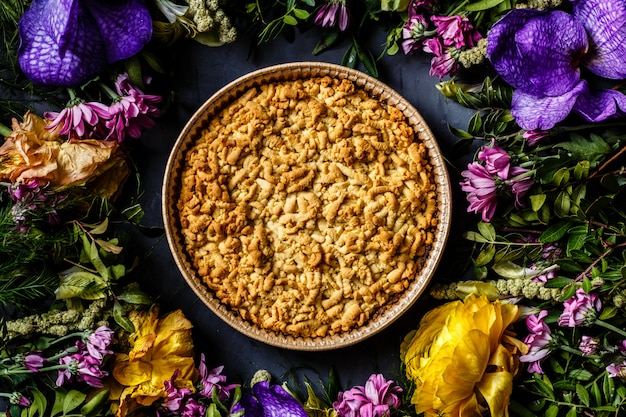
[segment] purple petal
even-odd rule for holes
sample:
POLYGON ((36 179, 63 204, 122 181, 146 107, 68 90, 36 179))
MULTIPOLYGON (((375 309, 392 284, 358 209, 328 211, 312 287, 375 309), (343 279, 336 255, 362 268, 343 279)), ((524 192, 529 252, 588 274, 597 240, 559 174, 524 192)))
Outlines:
POLYGON ((532 130, 537 129, 546 130, 551 128, 557 123, 566 118, 574 106, 579 96, 587 91, 587 86, 586 81, 581 80, 573 89, 562 95, 554 97, 546 96, 534 96, 516 89, 513 94, 511 112, 519 126, 527 130, 532 130))
POLYGON ((583 64, 594 73, 603 77, 614 79, 626 78, 626 3, 622 0, 578 0, 573 2, 573 15, 583 24, 589 35, 591 44, 590 59, 583 64))
POLYGON ((77 0, 62 0, 60 8, 59 0, 34 0, 30 7, 23 15, 19 23, 20 46, 18 52, 18 61, 25 75, 35 83, 52 86, 75 86, 92 78, 104 69, 106 62, 104 55, 104 47, 93 20, 84 18, 85 11, 77 0))
POLYGON ((626 96, 621 92, 613 90, 594 90, 586 94, 581 94, 573 109, 588 121, 592 122, 596 122, 604 120, 614 116, 623 116, 626 111, 626 96))
POLYGON ((493 26, 488 35, 487 55, 497 72, 511 85, 533 95, 559 96, 571 90, 578 82, 580 78, 579 70, 575 65, 577 60, 586 50, 588 46, 586 33, 583 26, 570 15, 561 11, 539 11, 531 9, 514 9, 508 13, 493 26))
POLYGON ((109 63, 124 59, 134 55, 142 49, 152 36, 152 20, 143 0, 132 0, 126 1, 112 0, 84 0, 85 6, 97 23, 106 48, 106 55, 109 63))
POLYGON ((253 392, 263 407, 265 417, 271 417, 275 416, 286 417, 307 417, 308 415, 299 402, 279 385, 272 385, 271 387, 267 381, 257 382, 253 387, 253 392))

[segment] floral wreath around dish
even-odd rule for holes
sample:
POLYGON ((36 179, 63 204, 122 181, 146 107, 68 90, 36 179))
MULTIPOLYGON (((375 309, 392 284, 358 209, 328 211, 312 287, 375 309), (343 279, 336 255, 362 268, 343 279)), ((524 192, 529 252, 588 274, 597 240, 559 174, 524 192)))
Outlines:
POLYGON ((626 233, 624 149, 626 56, 626 3, 620 0, 462 0, 254 0, 223 2, 216 0, 5 0, 0 6, 3 40, 1 78, 3 95, 0 158, 0 304, 3 310, 0 367, 0 394, 5 400, 5 416, 104 415, 213 416, 490 416, 617 416, 626 411, 626 233), (374 373, 362 385, 341 389, 332 373, 324 385, 291 386, 260 370, 252 381, 229 383, 222 367, 194 351, 191 323, 180 310, 165 312, 132 280, 134 268, 147 254, 133 253, 129 241, 136 232, 156 237, 161 231, 142 225, 141 186, 132 162, 133 148, 171 103, 167 92, 168 52, 175 43, 194 40, 213 48, 234 41, 243 30, 256 34, 257 48, 268 47, 279 35, 296 42, 298 31, 316 30, 320 38, 313 55, 340 44, 347 47, 340 64, 376 75, 379 60, 430 58, 430 75, 439 78, 438 89, 445 97, 474 112, 466 128, 449 127, 458 140, 450 159, 469 155, 467 167, 449 169, 467 200, 468 216, 478 215, 476 226, 464 231, 468 269, 429 287, 431 298, 441 301, 400 344, 401 376, 396 382, 374 373), (373 26, 387 35, 382 51, 371 51, 360 35, 373 26), (37 102, 59 110, 37 113, 37 102))

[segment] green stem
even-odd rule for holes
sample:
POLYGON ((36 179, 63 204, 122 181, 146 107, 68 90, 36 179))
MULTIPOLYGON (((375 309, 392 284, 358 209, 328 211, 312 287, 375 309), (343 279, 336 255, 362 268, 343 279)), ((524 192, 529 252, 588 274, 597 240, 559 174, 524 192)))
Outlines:
POLYGON ((619 328, 601 320, 597 319, 596 319, 594 323, 598 325, 614 332, 626 338, 626 331, 623 330, 619 328))

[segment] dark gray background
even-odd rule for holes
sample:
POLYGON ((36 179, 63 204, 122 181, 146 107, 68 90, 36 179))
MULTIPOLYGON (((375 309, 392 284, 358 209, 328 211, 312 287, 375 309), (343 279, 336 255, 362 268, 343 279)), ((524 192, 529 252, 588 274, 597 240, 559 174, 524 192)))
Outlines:
MULTIPOLYGON (((138 249, 154 251, 136 273, 146 290, 157 297, 164 310, 181 308, 194 325, 195 351, 205 353, 209 368, 222 365, 231 382, 245 383, 259 369, 267 369, 277 378, 286 378, 289 372, 296 370, 300 377, 304 374, 315 382, 319 378, 325 380, 331 367, 336 368, 343 388, 364 384, 369 374, 383 372, 387 378, 396 379, 400 372, 399 347, 405 334, 417 327, 420 317, 434 302, 424 295, 408 312, 386 329, 365 341, 350 347, 322 352, 305 352, 288 350, 266 345, 246 337, 224 323, 199 300, 181 277, 167 245, 167 240, 137 239, 138 249)), ((237 42, 214 49, 191 41, 177 44, 174 53, 173 78, 175 85, 172 105, 159 121, 157 127, 147 132, 137 144, 137 159, 145 192, 142 202, 146 215, 144 225, 162 226, 161 193, 163 175, 169 152, 183 126, 201 104, 220 88, 238 77, 256 69, 276 64, 297 61, 319 61, 339 63, 347 45, 342 44, 315 57, 312 52, 319 35, 313 31, 297 35, 294 43, 279 39, 251 49, 249 40, 242 37, 237 42)), ((429 56, 405 56, 401 53, 395 56, 385 56, 379 63, 379 79, 408 99, 420 112, 434 133, 445 156, 451 157, 454 139, 448 130, 448 124, 465 130, 471 113, 454 102, 444 97, 434 88, 439 79, 429 76, 429 56)), ((455 254, 455 249, 463 242, 459 235, 465 221, 465 202, 458 189, 458 173, 450 168, 454 196, 453 209, 455 214, 449 243, 434 281, 445 279, 464 261, 455 254)), ((375 55, 381 50, 384 39, 384 34, 370 41, 375 55)))

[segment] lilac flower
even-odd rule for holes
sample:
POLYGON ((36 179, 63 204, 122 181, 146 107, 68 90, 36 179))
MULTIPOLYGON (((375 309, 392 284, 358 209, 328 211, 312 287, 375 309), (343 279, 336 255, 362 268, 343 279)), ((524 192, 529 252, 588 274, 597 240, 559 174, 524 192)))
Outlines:
POLYGON ((516 89, 513 95, 511 112, 521 127, 528 130, 549 129, 573 111, 592 123, 623 114, 626 107, 626 96, 616 90, 591 90, 586 80, 581 79, 581 66, 601 77, 616 79, 626 79, 626 3, 620 0, 574 0, 571 15, 559 10, 514 9, 509 12, 491 28, 488 38, 487 55, 497 72, 516 89))
POLYGON ((205 417, 206 415, 207 407, 199 403, 193 398, 189 398, 184 405, 181 413, 181 417, 205 417))
POLYGON ((133 56, 149 41, 152 35, 152 20, 143 0, 116 1, 96 0, 88 1, 78 0, 34 0, 19 22, 20 46, 18 52, 19 63, 25 75, 35 83, 52 86, 77 86, 93 78, 102 72, 108 64, 133 56))
POLYGON ((576 292, 574 296, 564 302, 564 310, 559 318, 558 323, 561 326, 575 327, 591 323, 596 319, 598 313, 601 309, 601 301, 597 294, 588 294, 580 287, 576 292))
POLYGON ((221 385, 226 381, 227 377, 221 374, 224 366, 220 366, 209 371, 205 362, 205 356, 202 352, 198 368, 202 385, 202 389, 199 394, 211 398, 214 388, 220 400, 224 400, 230 398, 232 390, 238 386, 237 384, 225 385, 221 385))
POLYGON ((42 355, 38 353, 34 353, 30 353, 25 355, 23 361, 25 367, 32 372, 39 372, 39 369, 44 366, 45 360, 42 355))
POLYGON ((70 138, 93 138, 94 134, 97 130, 96 128, 101 119, 106 119, 109 115, 108 107, 102 103, 77 101, 75 104, 69 104, 60 112, 45 112, 44 117, 52 122, 45 127, 49 130, 58 129, 58 135, 66 135, 70 138))
POLYGON ((61 386, 74 381, 82 381, 93 387, 99 388, 103 387, 102 379, 108 375, 108 372, 101 369, 102 363, 101 361, 88 355, 84 355, 80 353, 69 355, 59 358, 59 364, 64 365, 68 365, 66 369, 59 370, 57 376, 56 385, 61 386))
POLYGON ((623 361, 617 364, 612 363, 607 366, 606 369, 607 372, 609 377, 613 378, 615 377, 626 378, 626 361, 623 361))
POLYGON ((536 315, 527 316, 526 323, 529 333, 523 341, 529 346, 529 350, 527 354, 523 355, 519 358, 520 362, 525 362, 529 363, 528 372, 542 374, 544 373, 541 367, 541 363, 549 354, 551 350, 550 346, 552 339, 551 331, 549 327, 543 320, 548 314, 548 310, 542 310, 536 315))
POLYGON ((246 394, 242 397, 241 402, 233 411, 237 411, 244 408, 246 417, 273 417, 277 416, 284 417, 307 417, 307 414, 303 407, 295 398, 279 385, 272 385, 267 381, 261 381, 253 385, 252 390, 253 395, 246 394))
POLYGON ((598 351, 599 341, 597 338, 585 335, 582 335, 581 341, 579 345, 579 349, 585 356, 589 356, 594 354, 598 351))
POLYGON ((333 27, 337 25, 341 31, 345 31, 349 24, 349 13, 346 4, 346 0, 329 0, 321 6, 317 12, 314 20, 315 24, 324 27, 333 27))
POLYGON ((397 408, 401 405, 401 401, 398 395, 402 392, 402 388, 394 384, 392 380, 387 381, 382 374, 373 374, 369 378, 364 386, 357 386, 347 391, 339 393, 338 400, 332 404, 339 417, 380 417, 390 415, 391 408, 397 408))
POLYGON ((101 360, 103 359, 104 355, 113 353, 113 351, 108 348, 111 343, 113 339, 112 337, 114 333, 108 326, 103 325, 97 328, 94 332, 90 334, 87 338, 86 348, 90 355, 95 358, 101 360))
POLYGON ((33 179, 26 183, 19 182, 9 185, 8 192, 14 203, 11 209, 12 217, 20 232, 27 232, 34 223, 42 219, 50 225, 55 225, 60 224, 61 220, 57 210, 61 207, 67 196, 62 194, 56 193, 48 189, 50 184, 40 185, 37 179, 33 179))
POLYGON ((460 174, 466 179, 461 184, 462 191, 466 192, 469 205, 467 211, 470 212, 481 213, 483 222, 489 222, 495 213, 498 198, 497 193, 498 189, 493 175, 484 166, 477 162, 474 162, 468 165, 468 169, 460 174))

